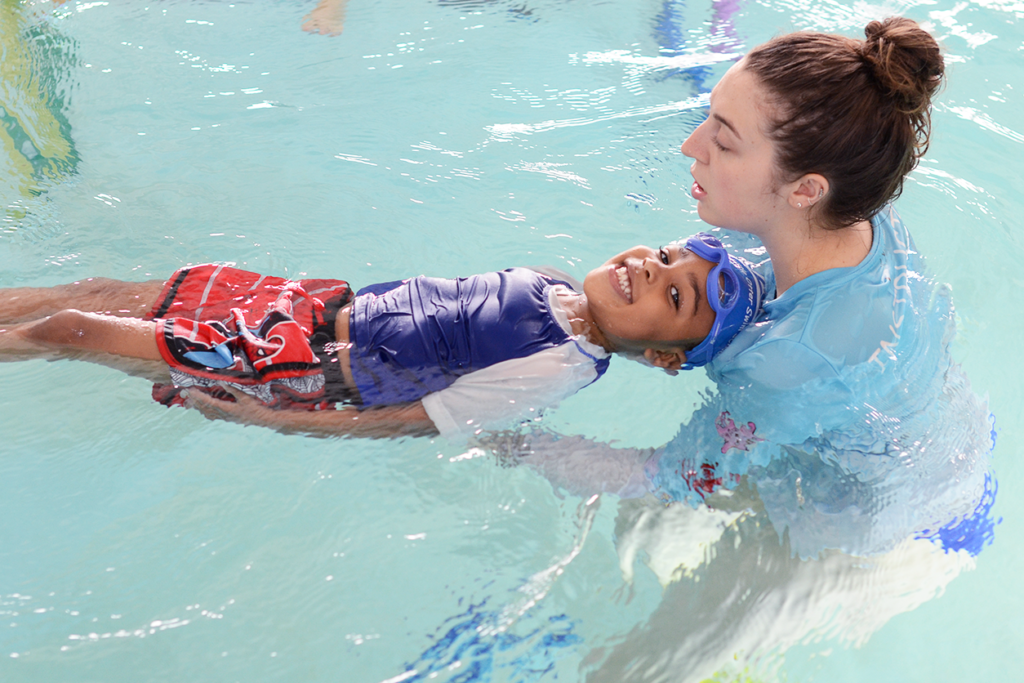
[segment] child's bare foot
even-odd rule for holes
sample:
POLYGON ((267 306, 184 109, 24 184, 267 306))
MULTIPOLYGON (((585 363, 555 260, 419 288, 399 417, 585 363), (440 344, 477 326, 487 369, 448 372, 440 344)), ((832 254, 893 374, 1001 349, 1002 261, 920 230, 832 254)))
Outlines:
POLYGON ((344 24, 346 0, 320 0, 316 8, 305 17, 302 30, 312 33, 318 33, 322 35, 338 36, 342 33, 344 24))

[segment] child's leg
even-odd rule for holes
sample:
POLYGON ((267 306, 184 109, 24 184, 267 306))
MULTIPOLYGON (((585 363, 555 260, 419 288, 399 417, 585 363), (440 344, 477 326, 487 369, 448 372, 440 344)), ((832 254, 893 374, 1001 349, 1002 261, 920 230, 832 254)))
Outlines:
POLYGON ((147 360, 162 360, 156 341, 155 322, 140 319, 97 314, 73 310, 63 310, 47 318, 30 322, 0 327, 0 355, 16 355, 22 357, 50 356, 54 351, 61 352, 81 351, 102 353, 120 357, 147 360))
POLYGON ((14 323, 36 321, 46 316, 68 309, 107 314, 112 316, 141 318, 152 310, 162 290, 164 282, 157 280, 142 282, 128 282, 103 278, 91 278, 77 282, 51 287, 29 288, 0 288, 0 323, 14 323))

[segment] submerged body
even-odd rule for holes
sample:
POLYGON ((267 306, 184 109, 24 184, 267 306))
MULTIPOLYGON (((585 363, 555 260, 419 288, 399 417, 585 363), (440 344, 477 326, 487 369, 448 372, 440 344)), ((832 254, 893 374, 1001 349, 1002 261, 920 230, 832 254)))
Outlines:
POLYGON ((893 18, 867 24, 863 40, 809 31, 783 35, 753 49, 728 71, 711 93, 708 116, 684 142, 699 216, 715 226, 756 236, 771 260, 762 264, 769 291, 761 317, 707 367, 716 389, 669 443, 651 453, 621 451, 576 439, 534 435, 523 459, 579 493, 601 489, 630 497, 617 529, 623 568, 644 555, 667 589, 654 614, 613 647, 587 681, 702 681, 714 676, 717 661, 753 665, 768 654, 837 634, 859 645, 894 615, 932 598, 993 539, 996 484, 992 473, 993 419, 949 354, 956 322, 948 289, 929 280, 907 230, 889 207, 929 143, 931 99, 943 81, 944 63, 937 41, 910 19, 893 18))
POLYGON ((995 487, 990 474, 991 420, 985 403, 972 393, 948 351, 956 327, 948 290, 930 282, 907 229, 890 206, 930 142, 930 104, 944 77, 943 56, 935 39, 911 20, 896 17, 867 24, 863 40, 811 32, 786 34, 753 49, 723 77, 711 94, 709 116, 684 143, 681 150, 692 159, 693 195, 703 220, 759 237, 771 260, 766 270, 769 293, 760 321, 746 329, 707 369, 719 392, 664 450, 652 479, 659 488, 693 503, 718 485, 729 486, 745 475, 753 479, 780 536, 785 534, 802 557, 833 547, 856 553, 882 553, 909 536, 934 538, 945 548, 979 551, 992 534, 990 511, 995 487))
MULTIPOLYGON (((868 24, 863 40, 806 31, 782 36, 756 48, 730 68, 711 93, 708 116, 683 143, 682 152, 693 159, 691 192, 703 221, 757 238, 770 257, 762 266, 769 291, 760 317, 707 366, 716 389, 672 441, 652 454, 608 454, 607 461, 622 460, 623 466, 594 467, 594 451, 581 458, 577 471, 593 488, 632 496, 653 493, 665 502, 682 501, 698 507, 718 491, 750 483, 779 534, 804 558, 829 548, 862 554, 884 553, 907 538, 931 538, 945 549, 977 553, 992 537, 991 509, 996 488, 991 472, 992 420, 984 401, 975 395, 948 352, 956 324, 948 290, 930 282, 907 229, 891 207, 907 175, 928 146, 930 100, 942 81, 944 63, 936 41, 913 21, 897 18, 868 24)), ((557 453, 541 455, 537 447, 527 459, 548 470, 557 453)), ((564 480, 572 488, 570 467, 563 462, 564 480)))

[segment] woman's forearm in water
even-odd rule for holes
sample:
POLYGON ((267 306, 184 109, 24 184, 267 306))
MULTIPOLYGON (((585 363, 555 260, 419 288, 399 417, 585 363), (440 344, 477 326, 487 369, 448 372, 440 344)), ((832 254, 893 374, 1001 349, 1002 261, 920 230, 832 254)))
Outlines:
POLYGON ((515 430, 513 431, 484 433, 474 441, 478 446, 491 450, 502 464, 513 466, 525 465, 542 475, 556 488, 574 495, 588 496, 600 493, 612 493, 623 498, 641 497, 650 490, 644 466, 664 449, 618 447, 581 436, 564 436, 543 430, 515 430))

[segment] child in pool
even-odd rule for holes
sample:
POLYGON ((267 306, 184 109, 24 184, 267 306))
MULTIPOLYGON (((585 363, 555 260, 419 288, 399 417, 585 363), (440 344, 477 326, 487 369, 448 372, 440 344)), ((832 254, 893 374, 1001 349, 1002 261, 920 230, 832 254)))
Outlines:
POLYGON ((0 290, 0 359, 91 353, 93 360, 130 359, 161 362, 171 381, 154 386, 154 398, 166 404, 189 403, 208 415, 309 433, 374 435, 439 432, 447 437, 526 418, 596 380, 606 369, 610 352, 629 353, 668 371, 704 365, 758 314, 764 283, 745 260, 729 255, 715 237, 702 233, 661 249, 636 246, 588 273, 582 287, 522 267, 458 279, 420 278, 368 286, 355 295, 341 280, 284 280, 212 264, 182 268, 165 282, 132 283, 96 279, 57 287, 0 290))

